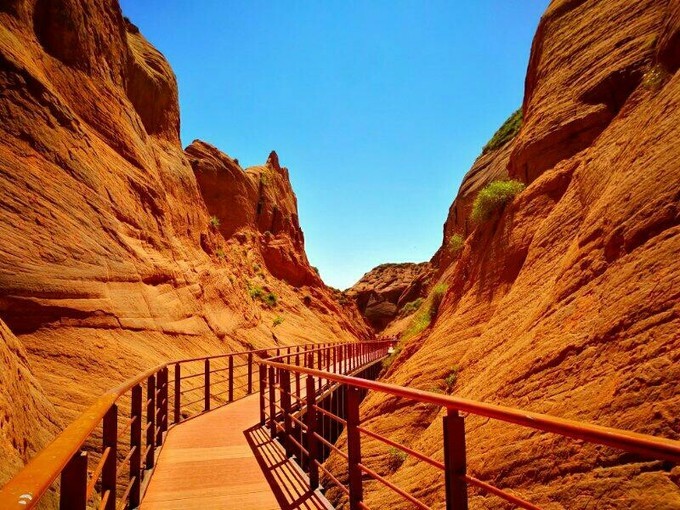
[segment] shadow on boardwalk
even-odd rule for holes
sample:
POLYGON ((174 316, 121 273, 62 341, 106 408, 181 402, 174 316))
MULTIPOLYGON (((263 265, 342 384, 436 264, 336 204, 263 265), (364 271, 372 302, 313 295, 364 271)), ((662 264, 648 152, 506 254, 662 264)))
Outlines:
POLYGON ((286 457, 283 447, 276 441, 271 439, 266 429, 258 425, 247 429, 244 434, 277 501, 283 510, 306 509, 332 509, 327 500, 317 491, 310 491, 308 478, 294 461, 286 457))

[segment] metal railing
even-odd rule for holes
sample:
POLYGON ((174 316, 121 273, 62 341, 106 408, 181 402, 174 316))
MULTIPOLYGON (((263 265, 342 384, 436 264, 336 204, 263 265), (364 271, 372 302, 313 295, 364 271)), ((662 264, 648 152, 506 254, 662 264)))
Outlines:
POLYGON ((364 477, 375 480, 405 500, 410 507, 428 509, 428 505, 366 465, 361 459, 362 436, 367 436, 435 468, 444 473, 446 509, 464 510, 468 508, 468 487, 473 486, 521 508, 534 509, 540 508, 524 499, 467 474, 465 423, 464 413, 471 414, 617 449, 657 460, 680 463, 680 441, 672 440, 563 419, 547 415, 374 381, 345 374, 352 372, 352 366, 347 366, 347 360, 355 359, 355 368, 370 360, 384 356, 386 348, 374 343, 321 347, 316 349, 319 359, 310 353, 305 357, 285 355, 261 361, 261 423, 268 426, 272 436, 281 440, 289 456, 294 456, 309 475, 311 491, 319 488, 319 470, 323 471, 328 481, 348 496, 350 509, 368 509, 363 496, 364 477), (442 425, 443 462, 392 440, 362 425, 359 410, 361 400, 368 390, 402 398, 414 403, 434 404, 446 410, 442 425), (332 449, 344 463, 345 473, 332 473, 323 462, 322 447, 332 449), (333 428, 319 426, 320 421, 330 419, 346 432, 346 447, 341 449, 327 432, 333 428), (343 402, 334 411, 320 404, 325 392, 343 390, 343 402), (301 378, 304 378, 305 393, 301 394, 301 378), (346 474, 347 484, 339 481, 346 474))
POLYGON ((154 466, 158 452, 170 426, 253 393, 259 384, 258 360, 270 356, 292 355, 332 344, 311 344, 303 346, 291 346, 179 360, 159 365, 128 380, 101 396, 0 490, 0 509, 32 509, 51 487, 58 485, 59 509, 83 510, 89 506, 105 510, 133 509, 139 506, 144 486, 154 466))

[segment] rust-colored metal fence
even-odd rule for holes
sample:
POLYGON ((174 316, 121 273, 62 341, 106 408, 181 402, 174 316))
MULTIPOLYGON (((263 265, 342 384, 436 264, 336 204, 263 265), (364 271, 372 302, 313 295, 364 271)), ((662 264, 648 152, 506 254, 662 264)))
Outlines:
POLYGON ((374 381, 350 375, 355 368, 384 356, 388 347, 377 343, 319 346, 303 356, 285 354, 261 361, 260 391, 261 423, 269 428, 271 435, 281 440, 289 457, 294 455, 308 474, 312 491, 319 486, 319 472, 323 471, 327 479, 348 497, 351 510, 368 509, 363 496, 363 478, 373 479, 401 497, 410 507, 424 509, 430 508, 427 504, 367 466, 362 460, 362 437, 369 437, 442 471, 444 475, 446 508, 460 510, 468 509, 468 487, 474 486, 521 508, 534 509, 540 508, 524 499, 467 474, 465 424, 464 413, 475 415, 634 453, 650 459, 680 463, 680 442, 621 430, 568 420, 541 414, 374 381), (443 462, 403 445, 369 429, 360 421, 359 406, 362 398, 369 390, 405 399, 411 402, 436 405, 446 410, 442 425, 443 462), (331 472, 324 464, 322 448, 330 449, 343 459, 347 483, 342 483, 340 474, 331 472), (339 448, 329 434, 333 427, 320 427, 320 421, 332 419, 339 428, 346 430, 346 448, 339 448), (320 405, 325 392, 343 390, 343 402, 334 408, 320 405))
POLYGON ((170 426, 253 393, 260 386, 257 362, 263 358, 280 355, 300 356, 307 351, 332 344, 310 344, 179 360, 157 366, 128 380, 101 396, 0 490, 0 507, 4 510, 33 508, 52 486, 58 493, 60 509, 83 510, 88 507, 110 510, 133 509, 139 506, 144 485, 152 470, 160 447, 170 426))

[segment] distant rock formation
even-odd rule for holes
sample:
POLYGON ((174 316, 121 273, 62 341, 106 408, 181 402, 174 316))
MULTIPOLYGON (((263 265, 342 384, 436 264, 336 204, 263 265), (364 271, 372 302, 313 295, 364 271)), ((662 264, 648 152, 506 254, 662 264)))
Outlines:
POLYGON ((427 277, 429 273, 430 263, 389 263, 378 266, 367 273, 354 285, 343 293, 355 301, 360 311, 367 321, 375 331, 382 331, 396 317, 404 305, 425 295, 427 277))

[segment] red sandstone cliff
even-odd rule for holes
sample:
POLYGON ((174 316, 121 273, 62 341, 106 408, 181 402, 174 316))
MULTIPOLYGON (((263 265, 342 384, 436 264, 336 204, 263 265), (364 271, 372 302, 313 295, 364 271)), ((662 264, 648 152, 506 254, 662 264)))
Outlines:
MULTIPOLYGON (((456 228, 462 233, 472 187, 506 173, 529 186, 492 219, 471 227, 458 258, 443 261, 435 256, 440 283, 448 286, 437 314, 424 332, 402 342, 403 349, 389 368, 387 381, 424 389, 439 388, 453 369, 458 374, 452 393, 461 396, 680 440, 680 278, 680 77, 678 73, 680 42, 680 1, 553 1, 541 21, 532 48, 523 107, 524 125, 513 143, 480 159, 466 179, 447 221, 445 243, 456 228)), ((680 508, 680 469, 618 452, 469 416, 466 420, 469 471, 482 480, 517 493, 541 507, 558 509, 615 508, 680 508)), ((367 427, 441 460, 441 413, 426 406, 407 407, 393 400, 370 394, 361 411, 367 427)), ((364 462, 425 501, 442 501, 443 479, 436 471, 409 457, 395 472, 390 466, 389 449, 365 438, 364 462)), ((377 484, 366 484, 366 504, 372 508, 407 508, 402 499, 377 484)), ((506 508, 498 498, 472 490, 471 508, 506 508)))
MULTIPOLYGON (((41 387, 65 423, 97 395, 120 379, 165 360, 304 341, 353 340, 368 334, 352 307, 341 305, 308 266, 288 175, 272 155, 267 165, 236 175, 231 164, 214 163, 218 176, 208 177, 211 161, 229 160, 204 144, 194 144, 185 153, 179 142, 179 112, 175 77, 163 56, 124 18, 116 1, 86 0, 8 0, 0 5, 0 316, 25 351, 10 343, 10 352, 26 352, 6 362, 27 374, 22 389, 16 391, 27 420, 37 414, 53 415, 37 388, 41 387), (256 286, 276 296, 276 305, 267 305, 251 295, 256 286), (211 227, 211 214, 221 219, 222 231, 211 227), (259 180, 261 187, 250 194, 250 182, 259 180), (212 178, 212 192, 201 186, 212 178), (273 330, 276 317, 284 321, 273 330)), ((8 435, 16 453, 7 453, 13 470, 55 430, 48 427, 30 444, 23 422, 17 421, 8 435)), ((0 411, 16 416, 6 396, 17 384, 11 380, 0 388, 0 411)))

